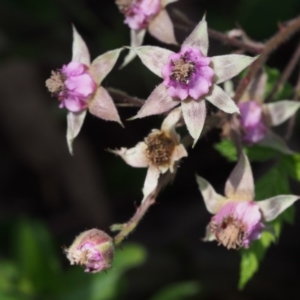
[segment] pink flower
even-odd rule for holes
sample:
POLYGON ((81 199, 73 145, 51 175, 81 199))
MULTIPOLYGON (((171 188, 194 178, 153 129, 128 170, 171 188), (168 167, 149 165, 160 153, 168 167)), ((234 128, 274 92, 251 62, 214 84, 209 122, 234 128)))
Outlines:
POLYGON ((206 105, 204 100, 207 100, 221 110, 227 113, 239 113, 239 109, 229 95, 222 90, 217 84, 221 83, 235 76, 245 68, 251 64, 256 58, 238 54, 211 57, 207 57, 208 48, 209 40, 208 42, 207 24, 204 17, 183 43, 179 52, 175 53, 169 50, 158 47, 146 46, 135 48, 137 54, 145 65, 154 73, 159 77, 163 78, 163 82, 155 88, 148 98, 143 106, 134 118, 141 118, 147 116, 163 113, 180 104, 182 109, 184 121, 190 134, 193 138, 195 144, 199 138, 203 128, 206 115, 206 105))
POLYGON ((187 153, 184 147, 180 142, 180 136, 175 131, 175 127, 181 116, 181 110, 177 108, 170 112, 163 122, 160 130, 154 128, 151 133, 147 136, 143 142, 139 142, 135 147, 129 149, 125 148, 121 148, 120 150, 114 150, 110 152, 121 156, 124 161, 131 166, 136 167, 148 167, 148 169, 143 189, 144 200, 156 189, 160 175, 170 171, 172 174, 176 169, 178 161, 183 157, 187 156, 187 153))
POLYGON ((262 107, 255 101, 248 101, 246 102, 242 102, 238 104, 241 114, 240 120, 242 128, 244 133, 243 139, 246 144, 250 144, 256 143, 260 141, 265 137, 267 130, 267 126, 264 124, 263 117, 262 107))
POLYGON ((102 231, 97 229, 91 229, 80 234, 69 248, 64 250, 66 253, 71 265, 76 264, 81 265, 85 267, 85 272, 95 273, 106 270, 110 268, 113 260, 114 254, 114 247, 113 243, 112 238, 102 231))
POLYGON ((71 62, 56 71, 52 71, 52 75, 46 82, 46 86, 53 96, 56 96, 60 102, 59 108, 68 108, 67 122, 68 126, 67 131, 67 141, 70 153, 74 153, 72 145, 74 140, 79 133, 83 124, 87 110, 92 114, 102 119, 117 122, 122 124, 113 101, 107 91, 100 85, 103 80, 113 68, 118 58, 122 48, 106 52, 95 59, 91 63, 88 49, 85 43, 73 26, 73 37, 72 58, 71 62))
POLYGON ((212 186, 206 180, 199 176, 196 177, 199 188, 204 200, 207 210, 214 215, 207 227, 206 235, 204 239, 206 241, 216 240, 228 249, 248 248, 253 240, 259 239, 265 227, 264 223, 272 221, 286 209, 292 205, 295 201, 299 199, 299 196, 289 195, 281 195, 261 201, 254 201, 254 186, 253 177, 249 160, 245 154, 241 153, 238 163, 230 175, 225 185, 225 197, 216 193, 212 186))
MULTIPOLYGON (((178 1, 176 0, 116 0, 116 3, 120 11, 124 14, 125 18, 124 23, 128 25, 132 31, 130 32, 131 40, 130 47, 135 48, 141 46, 143 42, 146 31, 147 31, 153 36, 160 41, 169 44, 177 44, 174 32, 174 28, 171 20, 165 8, 170 3, 178 1)), ((121 67, 123 67, 135 58, 136 54, 133 48, 125 58, 121 67)))

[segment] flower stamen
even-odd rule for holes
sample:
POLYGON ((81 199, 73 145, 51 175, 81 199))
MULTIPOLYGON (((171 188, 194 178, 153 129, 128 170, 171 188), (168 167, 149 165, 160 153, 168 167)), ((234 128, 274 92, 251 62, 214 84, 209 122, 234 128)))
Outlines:
POLYGON ((53 71, 51 72, 51 76, 50 78, 46 80, 46 86, 51 94, 54 96, 58 96, 58 94, 62 92, 66 89, 65 84, 66 76, 59 70, 57 71, 53 71))
POLYGON ((171 62, 173 66, 173 69, 170 78, 179 82, 187 84, 189 83, 191 75, 194 73, 195 69, 195 63, 188 59, 188 54, 186 51, 178 60, 174 61, 172 60, 171 62))

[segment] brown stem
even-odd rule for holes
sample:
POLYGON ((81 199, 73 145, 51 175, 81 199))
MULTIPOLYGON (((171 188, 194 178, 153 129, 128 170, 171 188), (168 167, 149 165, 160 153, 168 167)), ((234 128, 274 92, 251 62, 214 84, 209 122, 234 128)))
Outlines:
POLYGON ((257 73, 261 67, 267 59, 271 52, 273 51, 281 44, 294 34, 300 29, 300 16, 286 23, 286 27, 282 27, 279 32, 272 37, 265 45, 265 47, 262 53, 254 62, 251 66, 245 78, 241 80, 240 84, 237 88, 236 93, 233 99, 236 102, 238 102, 251 80, 257 73))
POLYGON ((289 78, 291 74, 295 68, 300 58, 300 41, 299 44, 297 46, 296 50, 290 60, 286 67, 282 73, 280 77, 273 87, 273 88, 269 95, 266 99, 265 102, 271 102, 276 94, 279 89, 280 91, 280 89, 289 78))
POLYGON ((130 96, 124 92, 120 90, 113 88, 107 88, 107 89, 109 93, 116 102, 117 107, 118 106, 129 107, 140 107, 144 105, 145 101, 140 99, 136 97, 130 96))

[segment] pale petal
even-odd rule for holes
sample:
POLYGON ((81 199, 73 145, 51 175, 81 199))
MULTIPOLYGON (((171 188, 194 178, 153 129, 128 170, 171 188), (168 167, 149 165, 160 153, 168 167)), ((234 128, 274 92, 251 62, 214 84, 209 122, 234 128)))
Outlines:
POLYGON ((115 154, 120 156, 128 165, 139 168, 142 167, 146 167, 148 166, 148 162, 146 153, 147 145, 143 142, 139 142, 135 147, 127 149, 128 148, 122 148, 118 150, 108 150, 111 152, 115 154))
POLYGON ((86 44, 82 38, 77 31, 74 25, 73 27, 73 36, 72 55, 72 61, 79 62, 88 66, 90 65, 90 56, 89 51, 86 44))
POLYGON ((69 112, 67 116, 67 132, 66 137, 69 151, 73 156, 73 142, 79 133, 83 124, 86 114, 87 110, 83 110, 83 111, 77 113, 69 112))
POLYGON ((185 121, 185 123, 190 134, 194 140, 194 142, 193 146, 194 146, 199 138, 203 128, 205 120, 206 114, 206 109, 205 102, 206 101, 202 100, 197 101, 189 99, 187 100, 182 101, 182 109, 183 117, 185 121))
POLYGON ((257 102, 261 104, 264 102, 266 88, 267 80, 267 76, 266 72, 262 71, 261 70, 260 74, 253 79, 248 86, 241 100, 243 102, 244 96, 249 98, 245 99, 246 101, 253 100, 253 99, 257 102))
POLYGON ((251 201, 254 200, 254 184, 252 172, 250 163, 247 156, 242 152, 240 156, 237 164, 231 173, 225 185, 225 193, 226 197, 230 199, 251 201))
POLYGON ((210 229, 210 222, 206 227, 205 234, 205 236, 202 240, 202 241, 207 242, 215 241, 216 239, 215 235, 214 235, 210 229))
POLYGON ((274 197, 261 201, 256 202, 259 206, 262 212, 265 221, 271 221, 273 220, 288 208, 296 201, 300 198, 299 196, 291 195, 281 195, 274 197))
POLYGON ((160 175, 160 173, 159 169, 155 167, 150 165, 148 169, 144 184, 143 191, 143 193, 144 197, 142 202, 152 193, 156 190, 158 184, 158 180, 160 175))
POLYGON ((197 47, 198 49, 199 47, 203 55, 207 56, 208 48, 209 45, 207 27, 207 23, 205 19, 205 14, 202 19, 192 32, 186 39, 181 46, 197 47))
POLYGON ((275 126, 279 125, 288 119, 296 113, 300 106, 300 102, 293 101, 287 100, 283 100, 277 102, 264 104, 263 106, 265 117, 266 115, 267 120, 270 124, 270 126, 275 126))
POLYGON ((176 146, 172 154, 170 168, 170 172, 173 173, 174 169, 174 164, 175 162, 180 160, 181 158, 189 156, 185 148, 182 144, 180 144, 176 146))
POLYGON ((233 113, 240 113, 240 111, 238 107, 235 103, 225 91, 217 85, 214 85, 209 95, 205 96, 205 99, 212 103, 215 106, 224 112, 232 114, 233 113))
POLYGON ((130 46, 131 44, 132 49, 129 50, 129 52, 124 59, 124 60, 120 68, 121 69, 124 67, 133 60, 136 56, 137 55, 135 50, 133 49, 142 45, 146 31, 146 29, 139 30, 135 30, 131 29, 130 33, 131 39, 130 46))
POLYGON ((175 129, 176 125, 181 118, 182 114, 181 106, 171 111, 168 115, 164 120, 161 126, 161 130, 164 131, 169 132, 175 129))
POLYGON ((119 49, 112 50, 105 53, 99 56, 93 61, 91 65, 90 70, 91 75, 97 84, 98 85, 99 85, 112 69, 114 66, 123 48, 117 48, 119 49))
POLYGON ((178 102, 180 101, 172 99, 168 94, 166 88, 163 84, 159 84, 153 91, 145 102, 145 103, 142 107, 137 114, 137 115, 130 119, 132 119, 141 118, 152 115, 160 114, 165 112, 171 109, 180 103, 178 102))
POLYGON ((250 65, 253 61, 257 59, 257 57, 252 57, 244 55, 234 54, 229 54, 231 55, 226 55, 211 57, 212 66, 215 73, 216 81, 217 84, 225 81, 228 80, 237 75, 243 70, 250 65))
POLYGON ((118 123, 122 125, 122 123, 118 114, 118 112, 113 101, 111 97, 105 89, 101 86, 97 89, 97 90, 95 95, 89 104, 88 110, 89 108, 90 113, 100 118, 105 120, 118 122, 118 123))
POLYGON ((263 139, 257 143, 259 145, 270 148, 274 149, 284 154, 289 154, 287 155, 294 154, 294 151, 290 150, 288 146, 284 140, 279 136, 269 129, 268 129, 265 135, 264 139, 263 139))
POLYGON ((166 10, 164 9, 160 11, 160 12, 150 23, 148 27, 148 30, 150 34, 160 41, 164 43, 171 44, 178 44, 175 37, 174 28, 173 24, 166 10))
POLYGON ((215 192, 214 188, 210 185, 210 183, 203 178, 197 175, 196 174, 196 179, 198 186, 203 198, 206 208, 211 214, 215 214, 218 212, 222 205, 226 200, 226 198, 219 194, 215 192))
POLYGON ((136 52, 142 61, 143 64, 153 72, 153 73, 162 78, 162 72, 161 74, 162 69, 169 61, 168 56, 175 52, 162 48, 153 46, 143 46, 135 49, 136 52))
POLYGON ((177 0, 161 0, 162 6, 165 7, 169 4, 179 1, 177 0))

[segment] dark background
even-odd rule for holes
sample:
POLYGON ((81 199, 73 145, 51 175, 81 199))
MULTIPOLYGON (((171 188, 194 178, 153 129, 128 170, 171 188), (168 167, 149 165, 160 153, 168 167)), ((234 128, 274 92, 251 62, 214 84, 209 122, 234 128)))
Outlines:
MULTIPOLYGON (((74 144, 75 157, 69 156, 65 139, 66 122, 65 118, 66 112, 59 109, 57 101, 49 95, 45 87, 45 80, 50 76, 50 72, 70 61, 72 37, 71 23, 73 23, 88 45, 92 59, 108 50, 129 44, 129 30, 123 23, 123 18, 112 1, 80 0, 49 0, 45 1, 23 0, 0 0, 0 202, 0 255, 3 261, 13 259, 14 226, 21 219, 42 221, 51 233, 55 241, 55 246, 65 269, 71 268, 59 247, 65 244, 69 245, 76 234, 88 228, 97 227, 107 231, 111 224, 125 222, 131 217, 142 196, 141 190, 146 170, 130 168, 119 158, 104 150, 108 148, 131 147, 144 138, 152 128, 159 128, 162 119, 157 116, 129 122, 124 121, 135 114, 137 110, 133 108, 118 108, 120 115, 125 124, 125 129, 114 123, 107 122, 88 115, 81 132, 74 144)), ((198 173, 212 183, 221 194, 225 181, 234 165, 229 163, 214 150, 213 143, 219 140, 219 132, 214 130, 202 138, 197 145, 182 162, 175 181, 164 190, 137 229, 127 240, 138 242, 146 247, 148 254, 147 263, 127 273, 128 287, 121 299, 146 299, 163 287, 171 283, 190 280, 199 282, 202 292, 193 299, 299 299, 300 287, 299 204, 295 226, 286 225, 278 245, 271 247, 256 276, 241 293, 237 291, 240 253, 219 247, 214 243, 206 244, 200 241, 210 217, 203 204, 194 179, 194 174, 198 173)), ((300 10, 300 0, 279 1, 275 0, 214 0, 208 1, 183 0, 169 6, 181 10, 196 24, 206 10, 208 23, 211 28, 222 31, 230 30, 239 24, 254 40, 265 41, 277 31, 277 23, 296 17, 300 10)), ((118 88, 144 99, 160 81, 136 59, 123 70, 114 69, 102 85, 118 88)), ((268 65, 282 70, 292 53, 299 39, 299 34, 287 42, 271 56, 268 65)), ((212 40, 208 54, 212 55, 230 53, 233 49, 212 40)), ((298 124, 291 140, 291 147, 300 151, 298 124)), ((267 170, 268 165, 253 164, 256 179, 267 170)), ((164 46, 147 34, 145 44, 164 46)), ((177 29, 176 34, 180 43, 189 32, 177 29)), ((295 83, 298 70, 291 76, 290 83, 295 83)))

